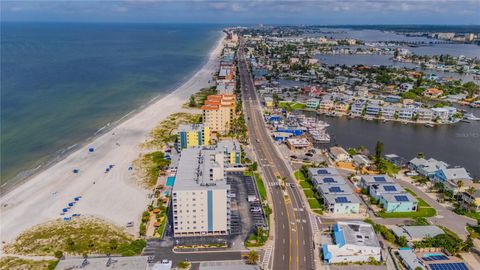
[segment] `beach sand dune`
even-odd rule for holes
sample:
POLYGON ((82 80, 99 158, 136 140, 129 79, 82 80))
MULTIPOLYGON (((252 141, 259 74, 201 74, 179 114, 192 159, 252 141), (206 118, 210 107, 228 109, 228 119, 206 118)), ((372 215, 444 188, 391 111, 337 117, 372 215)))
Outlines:
POLYGON ((149 133, 156 125, 170 114, 181 111, 181 105, 188 100, 189 96, 203 87, 209 86, 209 81, 218 69, 219 59, 223 46, 223 35, 210 53, 208 60, 204 66, 186 82, 171 93, 155 102, 125 121, 80 149, 71 154, 56 164, 37 174, 23 184, 4 195, 1 199, 0 213, 1 217, 0 236, 2 243, 12 241, 23 231, 37 224, 58 218, 64 218, 60 214, 64 208, 78 196, 83 197, 67 212, 66 216, 70 216, 75 213, 83 215, 92 215, 124 227, 128 221, 134 221, 137 230, 140 216, 149 201, 147 197, 148 191, 138 186, 134 178, 133 171, 128 169, 141 152, 139 145, 147 139, 149 133), (115 166, 106 174, 105 170, 111 164, 115 166), (95 147, 95 152, 89 152, 88 147, 95 147), (78 173, 74 174, 73 169, 79 169, 78 173))

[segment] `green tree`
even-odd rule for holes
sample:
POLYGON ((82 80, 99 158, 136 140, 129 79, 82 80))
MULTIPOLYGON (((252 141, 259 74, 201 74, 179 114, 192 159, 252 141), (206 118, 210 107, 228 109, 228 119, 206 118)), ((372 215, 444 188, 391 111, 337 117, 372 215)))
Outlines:
POLYGON ((375 148, 375 162, 378 166, 381 162, 382 156, 384 146, 383 142, 379 141, 377 141, 375 148))
POLYGON ((59 250, 57 252, 56 250, 54 254, 55 258, 60 259, 63 257, 63 252, 59 250))
POLYGON ((401 247, 406 247, 408 243, 408 241, 406 237, 405 236, 401 236, 397 238, 397 244, 401 247))
POLYGON ((257 263, 259 259, 259 255, 257 251, 252 250, 252 251, 249 252, 247 256, 247 263, 250 264, 257 264, 257 263))
POLYGON ((191 95, 190 97, 189 106, 192 107, 196 107, 196 101, 194 95, 191 95))

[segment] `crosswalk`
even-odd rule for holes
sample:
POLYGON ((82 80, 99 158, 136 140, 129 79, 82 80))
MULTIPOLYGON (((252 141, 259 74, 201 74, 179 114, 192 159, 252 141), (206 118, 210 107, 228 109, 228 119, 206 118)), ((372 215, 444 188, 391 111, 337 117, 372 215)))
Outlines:
POLYGON ((318 217, 315 215, 311 213, 309 215, 310 219, 310 223, 312 227, 312 232, 314 233, 319 231, 318 222, 318 217))
POLYGON ((272 246, 268 246, 265 251, 262 261, 262 268, 265 269, 271 269, 267 266, 269 266, 270 259, 273 251, 273 247, 272 246))

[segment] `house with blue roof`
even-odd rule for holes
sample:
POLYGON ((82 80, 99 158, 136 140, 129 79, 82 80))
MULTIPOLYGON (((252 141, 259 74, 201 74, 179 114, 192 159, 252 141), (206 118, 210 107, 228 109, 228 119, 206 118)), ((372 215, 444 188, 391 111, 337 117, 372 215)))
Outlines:
POLYGON ((462 167, 456 168, 443 168, 436 171, 431 178, 433 182, 437 182, 442 183, 445 188, 452 191, 452 192, 456 193, 460 191, 460 187, 464 187, 468 184, 472 183, 472 178, 466 170, 466 169, 462 167), (461 182, 463 184, 458 184, 461 182))
POLYGON ((377 200, 379 200, 383 194, 389 194, 404 193, 405 191, 402 187, 397 184, 393 183, 387 183, 385 184, 374 184, 370 185, 369 190, 369 195, 376 199, 377 200))
POLYGON ((352 221, 348 222, 344 221, 340 221, 334 225, 333 230, 334 244, 324 244, 322 247, 322 252, 324 263, 329 264, 336 263, 367 262, 372 258, 378 261, 381 261, 381 247, 371 224, 360 221, 352 221))
POLYGON ((413 212, 417 211, 418 205, 418 200, 408 193, 385 193, 387 194, 382 194, 380 198, 379 203, 384 209, 386 213, 399 212, 413 212))

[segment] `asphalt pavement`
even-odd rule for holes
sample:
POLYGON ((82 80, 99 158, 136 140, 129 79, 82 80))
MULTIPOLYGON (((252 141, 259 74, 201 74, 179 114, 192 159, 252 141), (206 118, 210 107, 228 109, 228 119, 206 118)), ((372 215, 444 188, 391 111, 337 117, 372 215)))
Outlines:
POLYGON ((273 265, 272 269, 315 269, 314 263, 313 244, 313 237, 310 224, 309 214, 299 191, 296 187, 295 180, 291 174, 284 160, 276 150, 266 128, 260 106, 251 75, 244 57, 244 48, 242 43, 238 51, 239 69, 241 84, 243 103, 251 146, 255 153, 259 164, 264 176, 265 184, 269 186, 270 194, 274 203, 273 210, 274 214, 275 230, 274 235, 275 243, 273 255, 273 265), (282 178, 285 177, 287 183, 290 183, 294 185, 288 185, 285 191, 288 196, 284 196, 284 191, 278 185, 278 177, 282 178))

